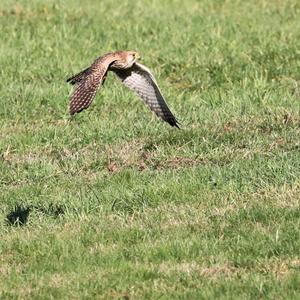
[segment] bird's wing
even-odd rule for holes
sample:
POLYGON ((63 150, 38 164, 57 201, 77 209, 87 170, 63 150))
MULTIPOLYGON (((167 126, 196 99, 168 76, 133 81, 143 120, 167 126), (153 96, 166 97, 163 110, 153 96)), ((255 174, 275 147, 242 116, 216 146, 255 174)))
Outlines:
POLYGON ((94 98, 96 94, 97 90, 103 83, 105 79, 109 65, 113 62, 114 58, 112 55, 106 55, 95 60, 95 62, 88 68, 67 80, 69 82, 72 84, 76 84, 75 89, 71 96, 69 109, 71 115, 78 113, 85 109, 89 107, 94 98))
POLYGON ((178 122, 168 107, 161 93, 153 75, 151 73, 149 69, 141 64, 135 62, 132 67, 128 69, 113 69, 117 76, 121 79, 122 83, 130 89, 137 93, 140 97, 150 108, 157 116, 162 118, 164 121, 168 122, 171 126, 175 126, 179 128, 178 122))
POLYGON ((89 67, 74 75, 66 80, 66 82, 67 82, 73 85, 78 84, 82 81, 84 80, 84 78, 90 74, 90 67, 89 67))

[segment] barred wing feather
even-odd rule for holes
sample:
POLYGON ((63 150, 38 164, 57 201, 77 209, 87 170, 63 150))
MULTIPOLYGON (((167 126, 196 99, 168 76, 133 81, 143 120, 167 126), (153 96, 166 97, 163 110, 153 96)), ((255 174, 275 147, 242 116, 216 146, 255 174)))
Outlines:
POLYGON ((113 70, 116 74, 121 80, 123 84, 133 91, 138 94, 140 98, 144 101, 157 116, 162 118, 164 121, 168 122, 171 126, 175 126, 179 129, 178 122, 168 107, 154 78, 149 69, 141 64, 135 62, 132 67, 128 69, 115 69, 113 70))

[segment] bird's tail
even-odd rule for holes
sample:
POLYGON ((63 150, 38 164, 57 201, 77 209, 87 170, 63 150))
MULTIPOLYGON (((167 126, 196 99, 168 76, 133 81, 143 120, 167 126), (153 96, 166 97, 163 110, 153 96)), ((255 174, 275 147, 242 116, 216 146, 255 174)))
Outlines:
POLYGON ((87 68, 77 74, 67 79, 66 82, 68 82, 73 85, 81 82, 89 73, 90 68, 87 68))

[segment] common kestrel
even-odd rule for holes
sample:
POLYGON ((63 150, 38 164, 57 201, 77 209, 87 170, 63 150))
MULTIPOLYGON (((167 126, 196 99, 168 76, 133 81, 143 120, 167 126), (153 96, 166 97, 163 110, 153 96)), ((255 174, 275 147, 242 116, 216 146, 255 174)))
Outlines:
POLYGON ((109 71, 113 71, 125 86, 134 91, 150 108, 157 116, 161 118, 172 126, 179 128, 178 122, 168 107, 162 95, 154 77, 148 68, 136 61, 139 57, 137 52, 131 51, 117 51, 119 52, 108 53, 96 59, 90 66, 79 73, 66 80, 66 81, 76 86, 70 100, 70 115, 81 112, 81 111, 89 107, 95 96, 98 88, 103 85, 108 72, 109 71))

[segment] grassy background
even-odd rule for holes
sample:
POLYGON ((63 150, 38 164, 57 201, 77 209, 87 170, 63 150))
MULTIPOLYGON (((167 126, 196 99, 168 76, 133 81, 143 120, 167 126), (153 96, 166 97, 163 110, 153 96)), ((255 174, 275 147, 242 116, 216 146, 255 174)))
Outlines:
POLYGON ((300 295, 300 195, 300 1, 224 1, 218 0, 190 1, 107 1, 13 1, 3 0, 0 6, 1 45, 0 50, 0 189, 0 299, 119 299, 159 299, 240 298, 299 299, 300 295), (65 83, 66 78, 90 64, 96 57, 106 52, 122 49, 137 50, 142 56, 142 62, 153 71, 170 106, 183 125, 181 130, 175 130, 155 118, 133 93, 121 86, 111 73, 90 109, 70 120, 67 110, 68 96, 72 88, 65 83), (18 217, 24 217, 24 226, 9 225, 18 217))

